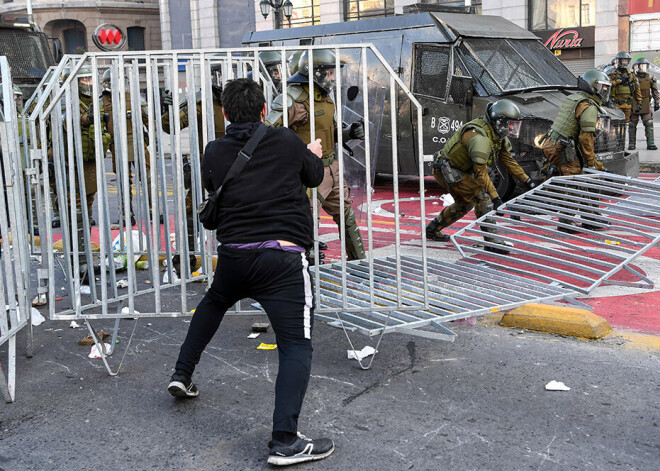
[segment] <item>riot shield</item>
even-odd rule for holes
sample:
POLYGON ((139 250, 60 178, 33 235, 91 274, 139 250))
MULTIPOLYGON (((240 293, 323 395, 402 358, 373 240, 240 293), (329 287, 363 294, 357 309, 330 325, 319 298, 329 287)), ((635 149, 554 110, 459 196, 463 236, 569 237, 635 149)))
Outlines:
MULTIPOLYGON (((367 152, 364 140, 352 139, 343 143, 344 178, 351 191, 354 209, 360 207, 366 200, 366 190, 368 186, 373 186, 380 145, 382 123, 387 89, 379 84, 371 83, 367 95, 368 115, 365 119, 364 106, 365 94, 361 83, 362 64, 357 60, 344 66, 342 72, 342 111, 341 115, 342 127, 350 127, 352 123, 360 121, 369 126, 369 160, 370 164, 369 173, 367 173, 367 152)), ((357 211, 356 217, 360 223, 365 215, 365 211, 357 211)), ((342 61, 348 62, 343 55, 342 61)))

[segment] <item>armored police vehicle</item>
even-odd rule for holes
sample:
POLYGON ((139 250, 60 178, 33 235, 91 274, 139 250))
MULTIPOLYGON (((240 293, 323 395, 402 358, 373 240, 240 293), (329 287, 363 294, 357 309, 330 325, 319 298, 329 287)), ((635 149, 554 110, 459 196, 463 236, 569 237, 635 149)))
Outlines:
MULTIPOLYGON (((7 56, 11 71, 13 83, 21 88, 26 99, 30 96, 39 83, 49 67, 56 64, 50 49, 48 39, 44 33, 37 26, 26 17, 18 17, 11 15, 5 14, 0 16, 0 56, 7 56)), ((56 39, 54 46, 61 49, 61 45, 56 39)))
MULTIPOLYGON (((462 124, 483 114, 487 104, 501 98, 513 100, 522 112, 523 122, 519 138, 512 141, 514 155, 528 174, 536 176, 544 159, 537 140, 549 129, 565 97, 577 89, 577 79, 542 43, 534 34, 501 17, 438 12, 422 13, 298 28, 247 33, 242 44, 249 46, 297 46, 304 45, 372 43, 384 57, 423 106, 423 154, 428 155, 440 150, 451 136, 462 124)), ((596 151, 609 170, 621 174, 637 176, 639 169, 638 154, 624 151, 625 124, 623 114, 616 109, 602 108, 596 151)), ((397 106, 399 174, 418 175, 416 125, 410 103, 403 94, 399 94, 397 106)), ((492 169, 491 175, 500 195, 506 199, 512 195, 516 187, 515 180, 502 168, 492 169)), ((385 93, 381 135, 391 135, 389 94, 385 93)), ((385 74, 369 70, 370 87, 389 88, 389 79, 385 74)), ((376 172, 393 173, 390 159, 378 159, 376 172)), ((381 139, 381 152, 390 144, 387 139, 381 139)))

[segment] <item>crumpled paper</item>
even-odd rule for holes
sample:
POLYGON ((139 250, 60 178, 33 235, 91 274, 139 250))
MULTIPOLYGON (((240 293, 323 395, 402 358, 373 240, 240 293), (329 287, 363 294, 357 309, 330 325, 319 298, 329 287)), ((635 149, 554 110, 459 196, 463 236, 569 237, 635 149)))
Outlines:
POLYGON ((545 389, 549 391, 570 391, 571 388, 566 386, 563 382, 560 382, 553 380, 551 381, 545 385, 545 389))
POLYGON ((349 360, 354 359, 360 361, 376 353, 377 352, 373 347, 369 346, 365 346, 362 350, 347 350, 347 356, 349 360))
MULTIPOLYGON (((98 347, 95 343, 91 348, 90 355, 89 353, 88 358, 96 359, 97 358, 102 358, 102 356, 98 349, 98 347)), ((110 345, 104 342, 104 347, 106 352, 110 349, 110 345)))
POLYGON ((37 326, 41 324, 45 321, 45 319, 36 308, 31 308, 31 322, 33 326, 37 326))

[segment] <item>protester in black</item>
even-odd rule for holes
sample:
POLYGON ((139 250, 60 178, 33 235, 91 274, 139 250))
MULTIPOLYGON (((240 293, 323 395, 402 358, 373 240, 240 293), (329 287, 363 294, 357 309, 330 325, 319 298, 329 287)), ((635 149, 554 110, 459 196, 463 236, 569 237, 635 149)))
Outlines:
MULTIPOLYGON (((196 309, 180 352, 168 390, 175 397, 195 397, 199 393, 191 377, 203 351, 216 332, 227 309, 243 298, 254 298, 264 307, 275 332, 279 357, 272 439, 269 443, 269 464, 284 465, 325 458, 335 450, 331 439, 308 439, 297 431, 298 418, 310 376, 312 352, 311 338, 314 308, 312 291, 305 252, 312 247, 313 223, 305 187, 317 187, 324 177, 320 140, 306 146, 296 134, 286 128, 269 128, 239 175, 224 185, 218 201, 222 217, 217 236, 220 243, 217 266, 212 285, 196 309)), ((266 114, 265 100, 260 85, 249 79, 238 79, 227 83, 222 95, 223 113, 231 124, 227 127, 225 136, 207 144, 202 166, 203 183, 208 191, 212 192, 221 185, 236 156, 262 122, 266 114)))

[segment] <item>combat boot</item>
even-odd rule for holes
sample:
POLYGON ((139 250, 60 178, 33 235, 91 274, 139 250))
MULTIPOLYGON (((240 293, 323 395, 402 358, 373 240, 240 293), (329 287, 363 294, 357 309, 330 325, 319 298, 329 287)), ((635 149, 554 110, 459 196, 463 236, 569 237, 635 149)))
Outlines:
POLYGON ((636 135, 637 125, 632 122, 630 122, 629 124, 628 122, 629 132, 629 143, 628 150, 635 150, 636 148, 636 135))
POLYGON ((653 121, 651 120, 647 120, 649 121, 644 122, 646 138, 647 140, 647 149, 650 150, 656 150, 658 149, 654 142, 654 130, 653 121))
MULTIPOLYGON (((352 208, 350 207, 345 210, 345 234, 346 238, 345 245, 348 261, 366 259, 366 254, 361 236, 359 227, 356 221, 355 214, 352 208)), ((338 226, 341 222, 339 216, 334 216, 333 219, 338 226)))
POLYGON ((445 226, 435 218, 426 226, 426 238, 430 240, 437 241, 446 242, 450 240, 450 236, 443 233, 442 230, 445 226))

